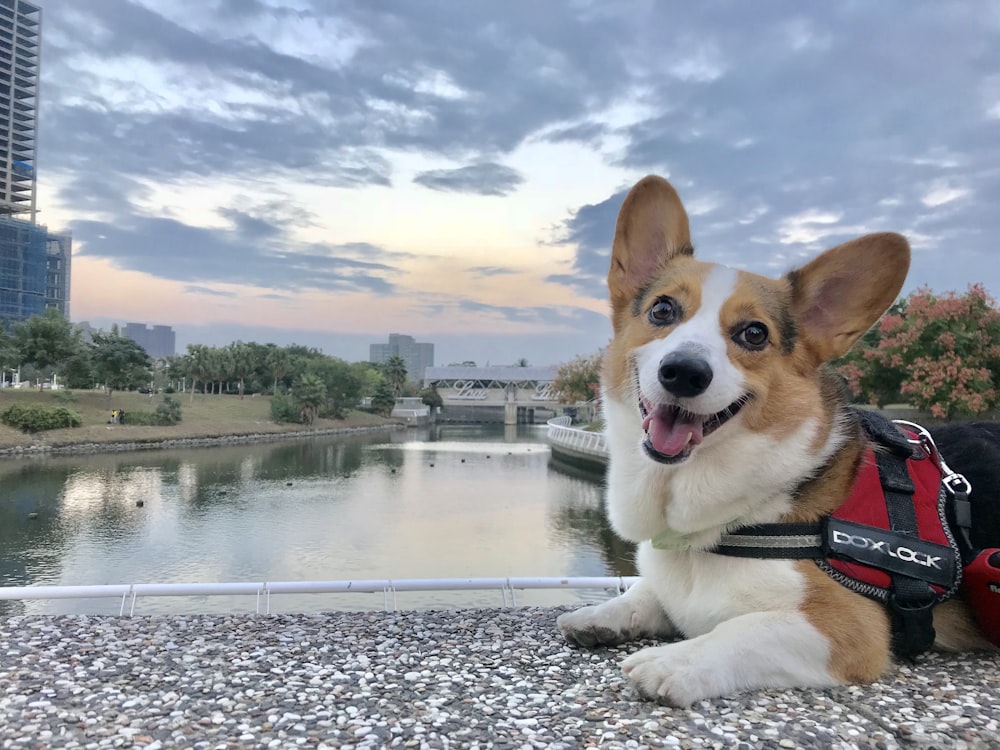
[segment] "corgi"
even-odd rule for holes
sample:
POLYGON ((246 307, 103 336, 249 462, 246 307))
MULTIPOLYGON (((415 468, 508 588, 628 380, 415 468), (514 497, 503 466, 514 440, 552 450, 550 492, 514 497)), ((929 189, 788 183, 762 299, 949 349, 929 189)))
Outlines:
MULTIPOLYGON (((811 559, 748 559, 715 553, 723 536, 748 525, 813 523, 835 512, 847 499, 869 442, 828 363, 844 354, 880 318, 900 294, 911 261, 907 239, 892 233, 870 234, 832 248, 778 280, 694 258, 686 210, 671 184, 653 175, 638 182, 623 201, 615 229, 608 280, 613 332, 602 366, 601 389, 610 459, 607 477, 607 513, 617 535, 636 543, 640 580, 620 597, 560 615, 556 624, 566 640, 577 646, 617 645, 640 638, 673 641, 641 649, 624 659, 623 672, 641 696, 675 706, 752 689, 825 687, 874 681, 892 664, 892 623, 886 605, 847 588, 811 559)), ((958 596, 933 609, 934 646, 954 650, 995 648, 980 630, 967 603, 958 596)), ((937 556, 918 559, 934 566, 937 556)))

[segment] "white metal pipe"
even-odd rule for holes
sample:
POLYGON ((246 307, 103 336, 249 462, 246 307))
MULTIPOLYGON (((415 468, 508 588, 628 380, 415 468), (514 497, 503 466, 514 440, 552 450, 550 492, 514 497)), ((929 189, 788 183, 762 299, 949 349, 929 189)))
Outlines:
POLYGON ((204 583, 168 583, 132 584, 131 593, 138 597, 143 596, 205 596, 228 595, 255 595, 261 591, 263 584, 247 582, 208 582, 204 583))
POLYGON ((0 600, 37 599, 94 598, 116 598, 128 595, 131 591, 131 587, 128 583, 118 585, 91 585, 69 586, 46 585, 40 586, 0 587, 0 600))
POLYGON ((318 581, 157 583, 65 586, 53 585, 10 587, 0 587, 0 600, 39 600, 43 599, 190 596, 350 593, 376 593, 388 591, 451 591, 505 589, 601 589, 624 590, 634 584, 638 577, 510 577, 476 578, 377 579, 318 581))

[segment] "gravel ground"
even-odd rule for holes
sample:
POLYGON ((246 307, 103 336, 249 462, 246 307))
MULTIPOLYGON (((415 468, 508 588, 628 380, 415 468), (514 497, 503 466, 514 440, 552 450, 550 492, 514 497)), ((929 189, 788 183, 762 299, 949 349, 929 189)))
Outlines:
POLYGON ((768 691, 702 702, 685 711, 640 701, 622 677, 617 664, 638 645, 590 652, 569 648, 555 632, 553 607, 509 610, 406 611, 389 613, 256 616, 55 617, 15 616, 0 620, 0 748, 177 747, 181 748, 304 747, 521 748, 525 747, 954 748, 1000 747, 1000 657, 928 655, 915 666, 899 667, 876 685, 829 690, 768 691))

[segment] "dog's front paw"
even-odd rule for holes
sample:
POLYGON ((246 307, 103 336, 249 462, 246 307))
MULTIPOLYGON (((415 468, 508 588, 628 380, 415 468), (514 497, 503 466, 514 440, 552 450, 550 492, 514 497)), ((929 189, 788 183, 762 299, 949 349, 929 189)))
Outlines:
POLYGON ((557 619, 557 626, 566 640, 575 645, 587 648, 618 645, 633 639, 631 631, 616 617, 609 617, 609 611, 602 605, 593 605, 560 615, 557 619))
POLYGON ((642 697, 675 707, 686 707, 698 700, 719 695, 721 691, 710 673, 711 665, 692 664, 687 641, 663 646, 645 648, 626 658, 622 664, 623 671, 642 697))

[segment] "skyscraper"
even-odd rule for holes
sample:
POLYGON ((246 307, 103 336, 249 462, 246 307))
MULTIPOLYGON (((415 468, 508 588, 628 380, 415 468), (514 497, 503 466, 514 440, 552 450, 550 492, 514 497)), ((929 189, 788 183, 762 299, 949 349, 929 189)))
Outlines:
POLYGON ((36 132, 38 99, 41 10, 38 5, 20 0, 0 0, 0 324, 20 321, 54 307, 68 318, 70 298, 71 237, 67 234, 49 234, 46 228, 36 225, 36 132))
POLYGON ((121 334, 142 346, 149 356, 154 359, 161 359, 176 355, 176 334, 170 326, 160 325, 154 325, 150 327, 143 323, 135 323, 131 322, 125 324, 121 330, 121 334))
POLYGON ((385 363, 390 356, 399 356, 406 364, 407 373, 410 380, 422 382, 426 368, 434 366, 434 343, 426 343, 416 342, 412 336, 393 333, 389 335, 387 344, 370 343, 370 362, 377 363, 385 363))
POLYGON ((35 199, 36 177, 35 169, 36 153, 36 119, 38 98, 41 10, 37 5, 20 0, 0 0, 0 215, 23 215, 31 223, 35 223, 36 207, 35 199))

